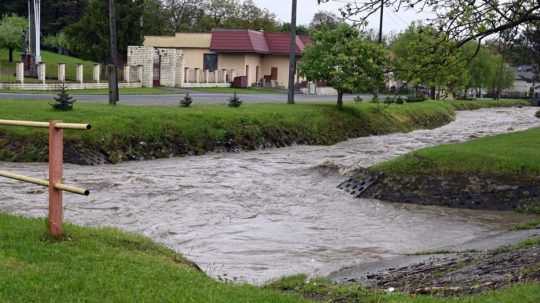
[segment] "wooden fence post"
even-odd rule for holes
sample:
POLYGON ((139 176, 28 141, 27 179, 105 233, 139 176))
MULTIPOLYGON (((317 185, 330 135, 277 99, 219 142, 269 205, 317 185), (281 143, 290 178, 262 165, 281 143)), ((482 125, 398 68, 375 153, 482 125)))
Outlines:
POLYGON ((63 200, 62 202, 63 195, 63 191, 56 188, 55 185, 62 182, 63 174, 63 129, 56 127, 56 124, 62 121, 50 121, 49 126, 49 209, 48 226, 50 235, 57 238, 63 236, 63 200))

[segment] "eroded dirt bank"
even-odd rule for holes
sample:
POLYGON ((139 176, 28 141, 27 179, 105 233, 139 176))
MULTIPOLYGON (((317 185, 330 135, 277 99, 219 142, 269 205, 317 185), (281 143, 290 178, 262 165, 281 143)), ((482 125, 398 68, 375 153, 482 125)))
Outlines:
MULTIPOLYGON (((484 291, 509 286, 515 283, 522 283, 536 281, 540 281, 540 230, 505 234, 507 246, 490 245, 489 239, 482 241, 492 249, 485 250, 475 243, 463 246, 458 250, 449 248, 435 252, 425 252, 414 255, 403 256, 382 262, 343 269, 330 275, 334 281, 344 283, 360 283, 369 288, 403 292, 414 294, 431 294, 447 296, 478 293, 484 291)), ((499 239, 494 238, 491 243, 496 243, 499 239)))
POLYGON ((540 177, 519 177, 473 174, 459 174, 439 176, 383 174, 376 171, 361 170, 354 178, 360 180, 371 178, 378 179, 360 197, 369 198, 393 202, 443 206, 447 207, 498 210, 528 210, 540 207, 540 177))

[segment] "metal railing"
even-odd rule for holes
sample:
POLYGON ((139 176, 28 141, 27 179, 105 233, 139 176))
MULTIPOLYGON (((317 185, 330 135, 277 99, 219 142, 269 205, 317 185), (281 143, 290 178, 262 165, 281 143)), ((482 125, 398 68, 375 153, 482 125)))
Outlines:
POLYGON ((91 129, 91 124, 85 124, 65 123, 61 121, 39 122, 32 121, 4 120, 0 119, 0 125, 9 126, 17 126, 43 128, 48 128, 49 132, 49 159, 48 164, 49 172, 49 176, 48 180, 34 178, 16 174, 11 172, 0 170, 0 177, 3 177, 46 187, 48 187, 49 193, 48 232, 54 237, 61 237, 63 234, 63 191, 87 196, 90 194, 89 190, 69 185, 63 184, 63 129, 82 130, 87 130, 91 129))

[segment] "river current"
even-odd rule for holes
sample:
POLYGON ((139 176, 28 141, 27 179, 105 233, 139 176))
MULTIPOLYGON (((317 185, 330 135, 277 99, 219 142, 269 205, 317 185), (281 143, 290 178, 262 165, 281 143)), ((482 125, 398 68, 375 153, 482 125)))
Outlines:
MULTIPOLYGON (((110 226, 145 235, 181 253, 198 264, 210 275, 226 279, 260 283, 286 275, 298 273, 324 275, 343 266, 374 261, 404 253, 433 249, 483 238, 499 232, 524 217, 509 212, 475 211, 399 204, 366 199, 355 199, 336 187, 352 169, 371 165, 423 147, 464 141, 478 137, 527 129, 540 126, 540 119, 533 117, 537 108, 505 108, 458 112, 455 121, 438 129, 360 138, 329 146, 302 146, 237 153, 227 153, 89 167, 73 165, 65 165, 66 183, 88 187, 93 192, 89 198, 65 194, 65 217, 67 221, 86 226, 110 226)), ((46 189, 0 178, 0 211, 34 217, 46 216, 46 189)), ((45 178, 46 164, 0 163, 0 168, 27 175, 45 178)))

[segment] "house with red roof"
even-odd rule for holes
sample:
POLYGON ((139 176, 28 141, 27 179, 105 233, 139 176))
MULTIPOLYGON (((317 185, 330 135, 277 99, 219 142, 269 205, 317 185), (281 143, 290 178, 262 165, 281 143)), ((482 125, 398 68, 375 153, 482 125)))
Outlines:
MULTIPOLYGON (((288 87, 289 52, 290 38, 289 33, 275 33, 250 30, 217 29, 209 33, 178 33, 174 36, 145 36, 144 46, 160 50, 157 54, 164 54, 164 50, 176 49, 182 58, 182 66, 177 73, 182 73, 182 85, 175 85, 186 87, 207 86, 212 83, 227 83, 238 82, 245 86, 288 87)), ((307 45, 311 43, 310 37, 299 35, 296 40, 296 52, 299 59, 307 45)))

